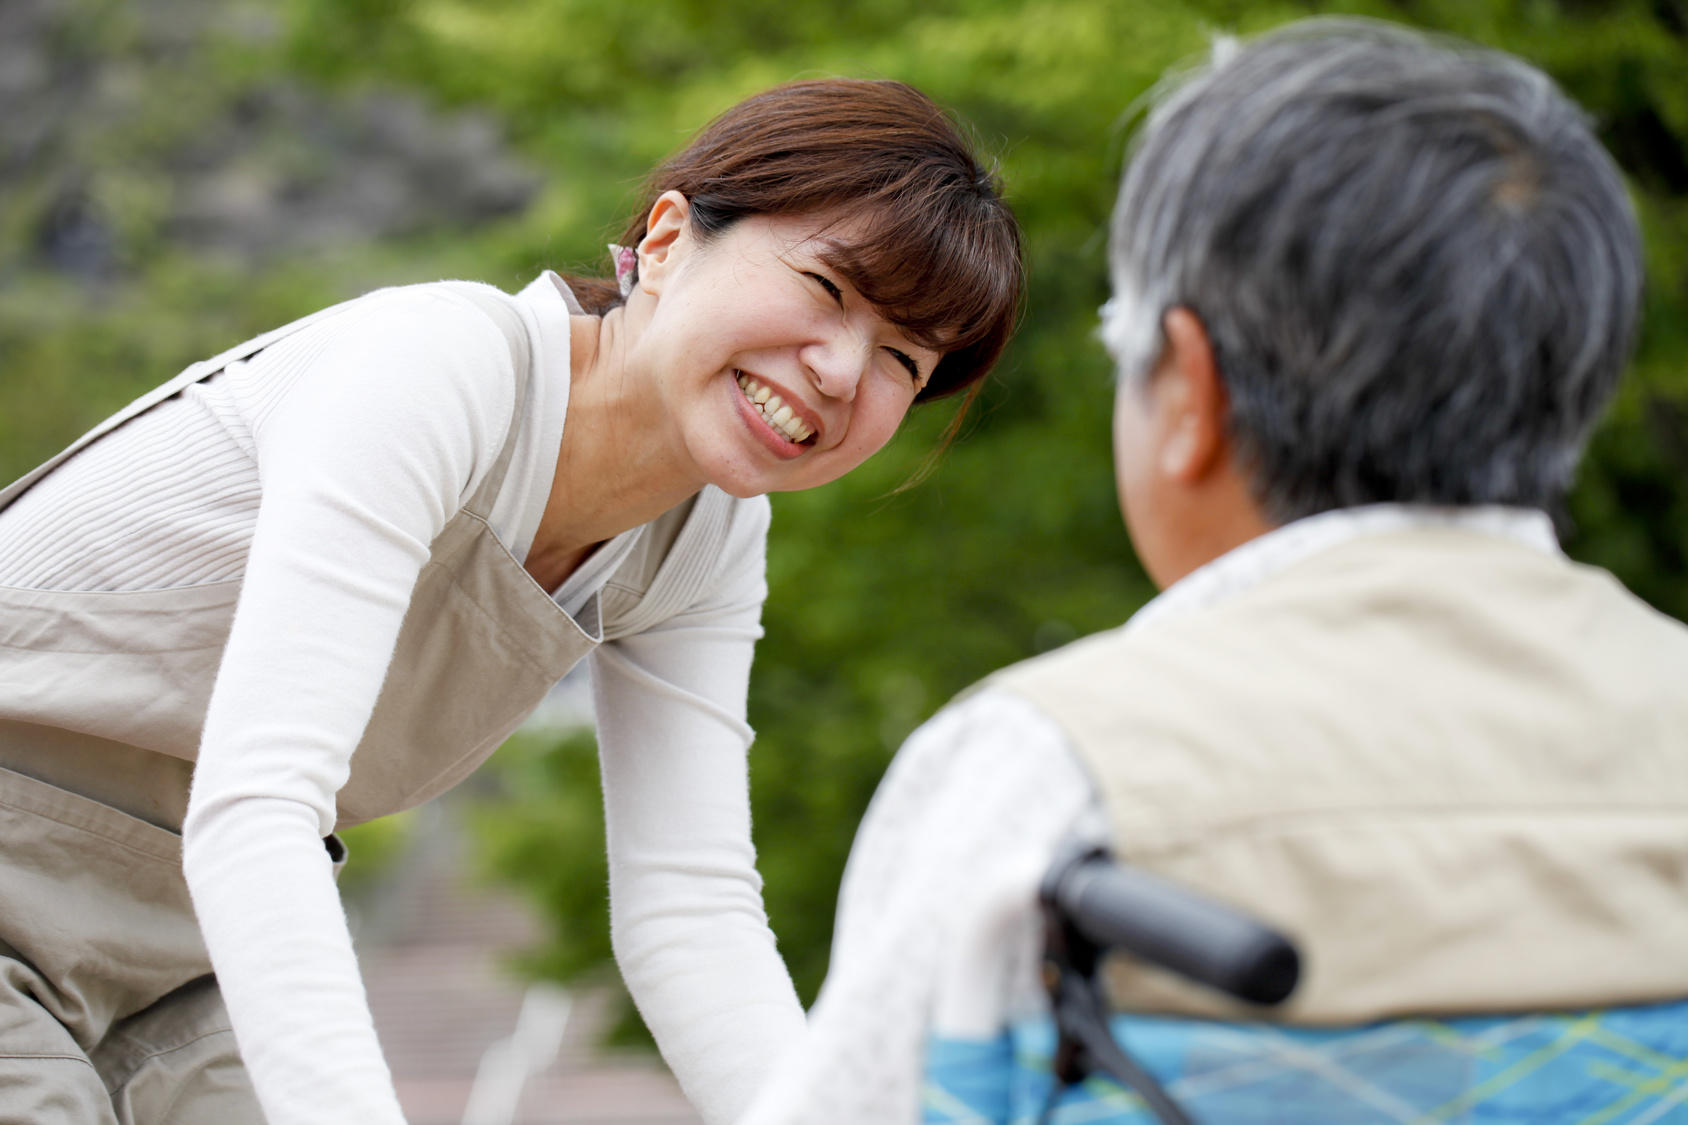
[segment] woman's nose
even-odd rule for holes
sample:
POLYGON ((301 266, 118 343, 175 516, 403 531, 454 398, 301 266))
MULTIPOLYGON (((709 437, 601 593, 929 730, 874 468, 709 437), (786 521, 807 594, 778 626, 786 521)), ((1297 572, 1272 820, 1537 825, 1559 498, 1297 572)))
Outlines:
POLYGON ((805 349, 802 359, 818 389, 828 397, 847 402, 852 400, 866 370, 871 354, 871 346, 855 332, 839 331, 822 341, 818 341, 805 349))

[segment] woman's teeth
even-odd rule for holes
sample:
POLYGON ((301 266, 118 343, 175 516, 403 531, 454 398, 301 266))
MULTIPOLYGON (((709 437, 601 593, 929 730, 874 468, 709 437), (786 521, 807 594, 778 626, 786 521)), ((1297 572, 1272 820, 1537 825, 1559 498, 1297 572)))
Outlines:
POLYGON ((815 431, 786 405, 779 396, 757 380, 740 371, 736 375, 737 382, 748 401, 756 408, 764 420, 779 434, 795 444, 807 441, 815 431))

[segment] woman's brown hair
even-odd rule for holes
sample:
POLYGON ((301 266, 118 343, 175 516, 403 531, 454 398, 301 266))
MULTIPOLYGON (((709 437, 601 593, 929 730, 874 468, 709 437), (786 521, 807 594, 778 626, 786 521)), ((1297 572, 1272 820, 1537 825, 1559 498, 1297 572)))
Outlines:
MULTIPOLYGON (((789 83, 753 96, 716 117, 688 146, 654 170, 619 244, 636 247, 646 233, 646 219, 659 194, 674 189, 687 197, 698 237, 710 239, 748 215, 813 214, 852 228, 853 238, 835 248, 828 262, 868 301, 915 340, 944 354, 918 399, 940 398, 976 385, 998 359, 1015 326, 1021 304, 1024 271, 1020 231, 993 174, 982 166, 945 111, 908 84, 891 81, 833 79, 789 83)), ((600 315, 622 302, 616 284, 599 278, 569 278, 585 309, 600 315)))

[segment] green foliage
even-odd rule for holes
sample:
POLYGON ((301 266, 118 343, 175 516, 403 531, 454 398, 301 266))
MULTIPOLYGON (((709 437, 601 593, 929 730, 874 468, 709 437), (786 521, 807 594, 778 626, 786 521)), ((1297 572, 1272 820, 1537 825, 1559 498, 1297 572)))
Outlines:
POLYGON ((603 845, 604 824, 596 746, 589 731, 570 736, 550 737, 521 733, 501 747, 492 765, 498 782, 495 794, 477 799, 468 823, 479 844, 481 866, 495 876, 518 884, 550 923, 551 941, 523 958, 523 968, 539 976, 571 981, 605 965, 611 958, 606 891, 608 875, 603 845))
POLYGON ((348 861, 338 877, 338 887, 343 898, 350 902, 361 901, 373 895, 377 889, 392 873, 414 841, 416 819, 415 810, 336 830, 346 848, 348 861))
MULTIPOLYGON (((1166 69, 1191 59, 1216 30, 1254 31, 1315 12, 1365 12, 1473 38, 1540 63, 1590 110, 1631 180, 1649 247, 1648 317, 1635 369, 1592 451, 1570 511, 1572 553, 1611 568, 1656 605, 1688 619, 1688 82, 1688 11, 1680 0, 1036 0, 873 1, 818 7, 763 0, 657 0, 632 6, 569 0, 285 0, 274 36, 251 35, 234 4, 184 56, 142 46, 143 25, 117 5, 80 2, 69 34, 83 56, 117 55, 137 75, 133 95, 63 142, 90 193, 114 218, 118 276, 78 287, 41 262, 31 238, 63 186, 48 162, 0 191, 0 476, 18 473, 117 404, 194 358, 316 305, 383 283, 465 275, 516 287, 541 267, 593 266, 648 167, 736 98, 781 79, 835 73, 908 79, 954 109, 998 159, 1029 240, 1030 302, 1024 329, 958 443, 929 482, 898 492, 945 428, 950 407, 924 407, 887 452, 837 486, 776 498, 766 623, 751 694, 753 809, 771 919, 806 996, 823 976, 837 881, 855 824, 890 754, 911 729, 958 690, 997 667, 1123 619, 1152 592, 1120 528, 1109 460, 1109 367, 1093 334, 1105 288, 1104 229, 1134 109, 1166 69), (468 226, 438 226, 253 262, 182 250, 163 217, 190 171, 157 155, 278 81, 340 99, 397 87, 443 112, 489 107, 544 185, 524 212, 468 226)), ((523 887, 552 922, 552 938, 527 967, 564 979, 596 968, 608 958, 601 820, 589 739, 552 745, 518 740, 498 756, 507 799, 477 822, 492 867, 523 887)))

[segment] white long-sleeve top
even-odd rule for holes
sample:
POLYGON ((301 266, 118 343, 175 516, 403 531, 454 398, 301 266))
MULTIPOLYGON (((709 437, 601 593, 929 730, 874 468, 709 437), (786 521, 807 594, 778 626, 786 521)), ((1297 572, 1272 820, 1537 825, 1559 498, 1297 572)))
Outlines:
MULTIPOLYGON (((321 836, 333 826, 335 798, 380 686, 417 575, 437 534, 481 483, 514 423, 519 427, 512 467, 490 513, 493 530, 519 560, 528 550, 549 490, 567 411, 571 297, 547 274, 516 299, 534 346, 535 379, 519 420, 508 345, 486 314, 437 286, 382 291, 171 398, 78 454, 0 513, 0 584, 43 590, 155 590, 242 578, 242 595, 206 718, 184 837, 184 869, 243 1054, 271 1125, 403 1121, 375 1035, 321 836)), ((639 634, 603 644, 591 656, 609 836, 613 934, 620 967, 669 1064, 708 1122, 732 1121, 784 1050, 800 1040, 804 1019, 764 915, 749 828, 745 694, 765 588, 766 500, 740 503, 726 544, 696 602, 639 634)), ((631 531, 602 546, 554 595, 572 613, 607 582, 635 541, 631 531)))

